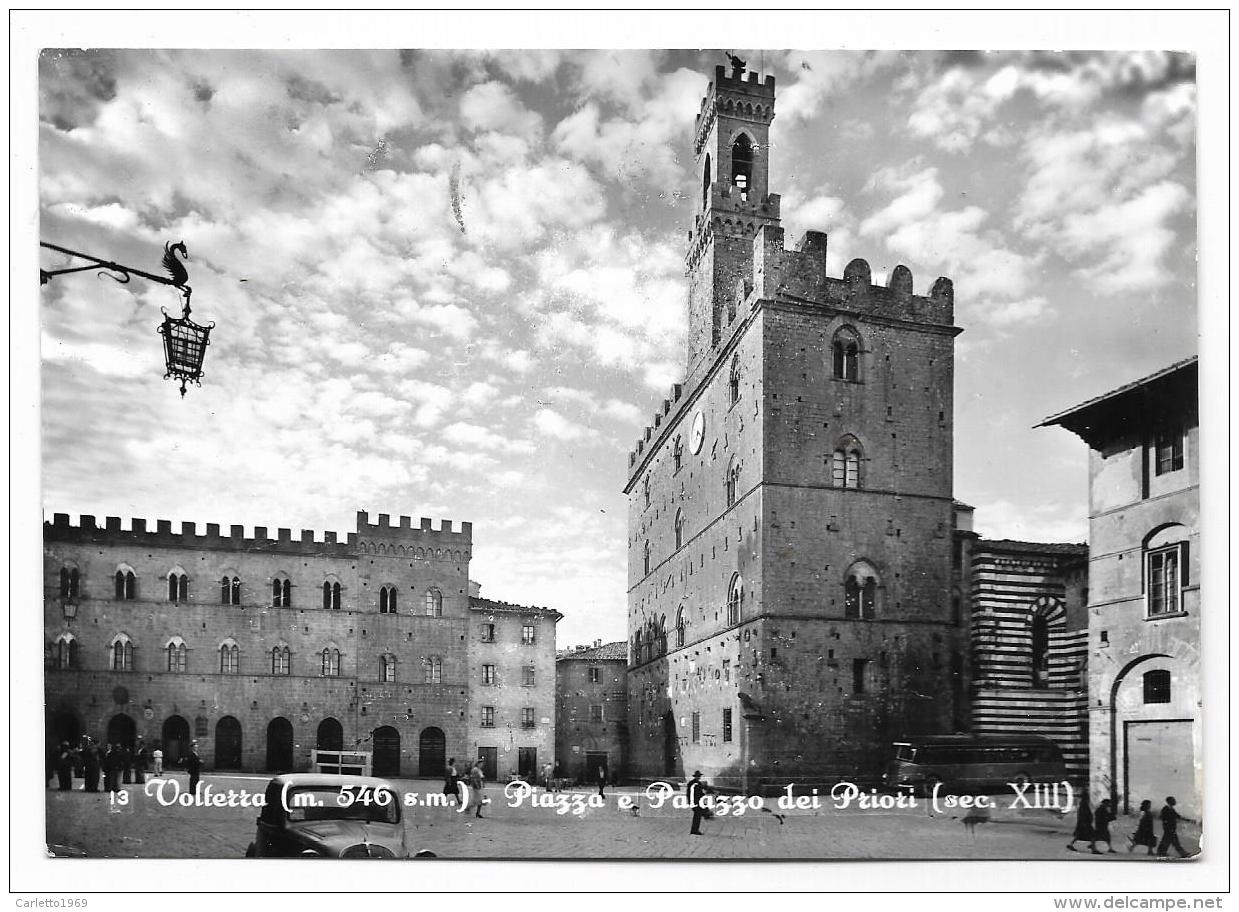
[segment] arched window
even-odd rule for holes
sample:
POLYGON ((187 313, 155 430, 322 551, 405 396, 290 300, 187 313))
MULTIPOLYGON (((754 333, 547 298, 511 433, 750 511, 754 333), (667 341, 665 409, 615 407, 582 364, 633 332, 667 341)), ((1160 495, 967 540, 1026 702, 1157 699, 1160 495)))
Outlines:
POLYGON ((170 572, 167 577, 168 587, 168 601, 175 604, 184 603, 188 602, 188 578, 186 574, 178 569, 170 572))
POLYGON ((642 650, 643 648, 643 639, 641 630, 637 630, 634 638, 633 655, 633 665, 640 664, 643 660, 642 650))
POLYGON ((60 573, 60 597, 66 599, 79 598, 79 580, 80 582, 79 570, 75 567, 66 566, 61 568, 60 573))
POLYGON ((740 368, 738 354, 732 360, 729 376, 729 382, 728 386, 729 394, 729 404, 733 405, 737 403, 740 395, 740 368))
POLYGON ((1047 686, 1048 680, 1050 644, 1049 631, 1049 624, 1044 614, 1035 613, 1031 620, 1032 687, 1041 688, 1047 686))
POLYGON ((1183 609, 1183 590, 1188 584, 1188 568, 1189 546, 1187 531, 1184 526, 1176 524, 1160 529, 1146 539, 1144 545, 1144 578, 1146 594, 1146 610, 1149 617, 1182 613, 1183 609))
POLYGON ((708 152, 705 158, 702 183, 702 203, 703 209, 708 208, 710 200, 710 189, 712 181, 712 168, 711 157, 708 152))
POLYGON ((231 639, 227 639, 221 643, 219 650, 220 664, 220 674, 239 674, 239 646, 231 639))
POLYGON ((863 458, 863 453, 859 442, 853 435, 847 435, 839 441, 832 455, 832 473, 831 478, 833 487, 856 489, 861 486, 861 465, 863 458))
POLYGON ((683 545, 684 520, 682 511, 677 510, 674 521, 674 535, 675 549, 679 550, 683 545))
POLYGON ((643 489, 644 505, 647 509, 650 505, 650 483, 648 473, 643 480, 643 489))
POLYGON ((844 578, 844 618, 870 621, 876 617, 876 607, 879 582, 876 570, 867 561, 858 561, 849 568, 844 578))
POLYGON ((727 608, 727 621, 729 626, 739 624, 743 615, 744 589, 743 582, 739 574, 734 574, 728 589, 727 608))
POLYGON ((677 472, 681 469, 683 462, 683 443, 681 435, 677 435, 674 439, 672 452, 673 462, 673 472, 677 472))
MULTIPOLYGON (((397 613, 397 591, 395 586, 387 585, 380 588, 379 605, 380 613, 385 614, 393 614, 397 613)), ((431 614, 428 610, 427 615, 431 614)))
POLYGON ((676 648, 684 648, 686 637, 686 629, 685 614, 683 606, 677 609, 676 624, 676 648))
POLYGON ((643 544, 643 574, 648 575, 650 571, 650 548, 648 540, 643 544))
POLYGON ((853 330, 845 327, 837 331, 832 342, 832 373, 834 378, 854 382, 860 382, 860 340, 853 330))
POLYGON ((221 604, 228 605, 241 605, 241 580, 235 575, 230 578, 226 573, 220 580, 220 586, 221 604))
POLYGON ((117 570, 115 577, 115 600, 132 600, 136 598, 136 577, 131 568, 123 567, 117 570))
POLYGON ((56 667, 62 669, 79 669, 79 660, 78 643, 73 634, 65 632, 61 634, 56 641, 55 645, 56 667))
POLYGON ((340 672, 340 651, 332 647, 323 648, 321 655, 321 672, 323 676, 339 676, 340 672))
POLYGON ((291 653, 290 648, 286 645, 282 644, 273 648, 271 654, 271 674, 289 676, 291 672, 291 653))
POLYGON ((736 502, 738 496, 740 467, 739 461, 733 456, 728 464, 725 479, 725 503, 727 507, 733 506, 736 502))
POLYGON ((659 617, 657 624, 657 656, 666 656, 667 646, 666 620, 665 615, 659 617))
POLYGON ((381 665, 380 670, 382 683, 392 683, 396 681, 396 661, 394 655, 386 654, 381 657, 381 665))
POLYGON ((291 581, 287 576, 281 575, 276 577, 272 581, 272 603, 273 607, 291 607, 291 581))
POLYGON ((110 666, 112 671, 129 672, 133 670, 133 645, 129 637, 123 633, 118 633, 111 642, 110 666))
POLYGON ((438 656, 428 656, 424 662, 425 678, 424 684, 437 684, 441 683, 442 673, 442 659, 438 656))
MULTIPOLYGON (((432 587, 427 590, 424 596, 424 607, 426 616, 433 617, 443 617, 442 593, 436 588, 432 587)), ((395 612, 394 591, 393 591, 392 611, 395 612)))
POLYGON ((733 143, 731 152, 732 166, 732 183, 740 192, 741 198, 746 200, 752 184, 753 154, 753 144, 747 134, 741 133, 733 143))
POLYGON ((323 599, 323 608, 330 610, 338 610, 341 606, 341 588, 339 582, 333 582, 329 580, 324 582, 322 587, 323 599))
POLYGON ((167 670, 171 673, 185 673, 187 669, 187 646, 180 637, 172 637, 166 645, 167 661, 167 670))

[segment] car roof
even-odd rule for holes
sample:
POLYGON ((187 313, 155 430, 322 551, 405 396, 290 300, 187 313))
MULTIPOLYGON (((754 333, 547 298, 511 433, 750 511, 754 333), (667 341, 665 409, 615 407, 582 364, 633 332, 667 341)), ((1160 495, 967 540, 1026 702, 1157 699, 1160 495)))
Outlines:
POLYGON ((382 778, 337 774, 303 773, 280 774, 270 781, 274 783, 287 784, 291 787, 324 786, 333 787, 360 787, 385 788, 394 792, 397 788, 389 781, 382 778))

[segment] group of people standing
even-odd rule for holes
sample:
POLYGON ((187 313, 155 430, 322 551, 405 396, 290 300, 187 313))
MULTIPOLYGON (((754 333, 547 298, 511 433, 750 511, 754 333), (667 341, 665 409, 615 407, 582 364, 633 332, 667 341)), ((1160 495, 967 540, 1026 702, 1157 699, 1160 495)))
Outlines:
POLYGON ((445 772, 444 794, 449 797, 449 801, 460 804, 463 799, 460 790, 460 785, 462 781, 468 786, 469 790, 467 799, 469 803, 465 810, 474 809, 476 818, 483 818, 482 807, 490 801, 485 795, 485 777, 481 766, 482 762, 481 758, 474 762, 463 778, 459 775, 454 757, 449 759, 445 772))
MULTIPOLYGON (((132 748, 122 743, 110 743, 105 745, 86 735, 76 747, 63 740, 48 758, 47 779, 49 785, 54 777, 60 791, 73 790, 75 774, 83 778, 85 792, 118 792, 123 784, 145 784, 147 772, 158 778, 164 774, 164 754, 159 742, 155 742, 153 748, 148 748, 140 737, 132 748)), ((195 791, 199 780, 202 764, 195 741, 182 761, 190 777, 189 791, 195 791)))
MULTIPOLYGON (((1176 799, 1171 796, 1166 798, 1159 815, 1162 828, 1162 837, 1159 844, 1154 832, 1154 819, 1151 801, 1147 799, 1141 802, 1137 828, 1128 838, 1129 853, 1139 846, 1147 847, 1147 855, 1153 855, 1155 846, 1157 855, 1166 856, 1170 847, 1174 847, 1181 857, 1189 855, 1182 847, 1177 834, 1178 824, 1181 817, 1176 808, 1176 799)), ((1067 848, 1076 852, 1076 842, 1085 842, 1093 854, 1116 854, 1109 827, 1116 818, 1111 800, 1104 798, 1093 811, 1086 795, 1081 798, 1078 809, 1075 830, 1067 848), (1097 847, 1097 843, 1106 843, 1107 853, 1101 852, 1097 847)))

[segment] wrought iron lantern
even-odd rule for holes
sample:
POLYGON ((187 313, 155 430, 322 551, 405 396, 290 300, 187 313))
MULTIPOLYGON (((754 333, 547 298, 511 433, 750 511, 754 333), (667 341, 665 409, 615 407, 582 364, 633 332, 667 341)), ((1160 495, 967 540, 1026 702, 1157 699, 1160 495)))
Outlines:
POLYGON ((202 375, 202 366, 210 332, 214 325, 203 326, 190 319, 189 291, 184 293, 184 304, 181 317, 173 318, 163 309, 164 320, 158 331, 163 337, 166 367, 165 379, 170 378, 181 380, 180 393, 184 398, 187 383, 192 382, 199 386, 202 375))
POLYGON ((64 618, 68 621, 72 620, 76 617, 78 605, 71 599, 66 599, 62 606, 64 618))
POLYGON ((56 276, 95 269, 122 284, 128 283, 133 275, 176 288, 182 295, 183 301, 181 317, 172 317, 163 309, 164 320, 157 330, 163 337, 166 371, 164 379, 180 380, 180 392, 183 399, 189 381, 201 386, 202 367, 210 332, 215 324, 201 325, 190 319, 191 310, 190 301, 192 290, 188 285, 188 273, 182 261, 189 258, 184 242, 166 243, 161 263, 169 276, 161 276, 45 242, 39 245, 88 262, 92 265, 50 270, 40 269, 40 284, 46 284, 56 276))

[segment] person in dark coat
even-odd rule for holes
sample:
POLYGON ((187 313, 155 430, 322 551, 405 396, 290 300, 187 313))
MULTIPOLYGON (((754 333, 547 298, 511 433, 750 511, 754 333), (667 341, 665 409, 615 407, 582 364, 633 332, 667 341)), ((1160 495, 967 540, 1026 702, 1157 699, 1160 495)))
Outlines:
POLYGON ((202 761, 198 753, 198 741, 192 741, 189 752, 184 759, 185 767, 189 774, 189 790, 191 794, 196 794, 197 788, 200 780, 200 776, 202 765, 202 761))
POLYGON ((454 758, 449 758, 448 763, 445 769, 445 779, 443 791, 445 795, 449 796, 449 800, 454 801, 459 801, 459 792, 457 784, 458 775, 454 758))
POLYGON ((1174 847, 1181 857, 1187 857, 1189 853, 1184 850, 1179 841, 1177 834, 1178 823, 1181 818, 1176 808, 1176 800, 1172 796, 1166 798, 1166 803, 1159 814, 1162 825, 1163 834, 1157 850, 1158 856, 1167 856, 1170 845, 1174 847))
POLYGON ((482 805, 486 803, 484 790, 485 782, 484 775, 481 766, 483 760, 479 759, 469 770, 469 779, 476 810, 475 814, 476 818, 482 818, 482 805))
POLYGON ((116 792, 120 790, 122 773, 124 768, 124 756, 121 747, 115 744, 109 744, 107 753, 104 758, 105 782, 105 789, 110 792, 116 792))
POLYGON ((73 753, 67 741, 62 741, 56 754, 56 772, 59 790, 71 790, 74 759, 73 753))
POLYGON ((1136 846, 1145 846, 1148 850, 1147 855, 1153 855, 1157 842, 1154 830, 1154 819, 1151 809, 1151 801, 1146 799, 1141 802, 1139 811, 1140 815, 1136 831, 1129 837, 1129 852, 1133 851, 1136 846))
POLYGON ((704 835, 700 829, 701 820, 705 817, 705 809, 703 803, 705 788, 704 784, 701 780, 701 771, 695 771, 687 787, 687 796, 693 814, 690 835, 704 835))
POLYGON ((98 745, 87 736, 83 750, 84 770, 84 790, 88 792, 99 792, 102 759, 98 745))
POLYGON ((1074 844, 1078 841, 1084 841, 1088 843, 1089 850, 1095 854, 1102 854, 1096 849, 1095 842, 1093 814, 1087 794, 1082 794, 1078 808, 1077 819, 1072 839, 1067 846, 1070 851, 1077 851, 1074 844))
POLYGON ((127 784, 132 783, 133 751, 128 745, 122 743, 117 745, 118 751, 120 755, 121 765, 122 783, 127 784))
POLYGON ((1111 803, 1109 799, 1104 799, 1099 805, 1094 815, 1093 827, 1094 831, 1094 848, 1098 842, 1106 842, 1108 854, 1115 854, 1112 843, 1112 839, 1109 828, 1111 823, 1115 820, 1116 816, 1111 809, 1111 803))
POLYGON ((148 754, 143 739, 138 739, 133 755, 133 764, 134 782, 137 784, 144 784, 148 761, 148 754))

